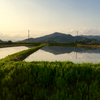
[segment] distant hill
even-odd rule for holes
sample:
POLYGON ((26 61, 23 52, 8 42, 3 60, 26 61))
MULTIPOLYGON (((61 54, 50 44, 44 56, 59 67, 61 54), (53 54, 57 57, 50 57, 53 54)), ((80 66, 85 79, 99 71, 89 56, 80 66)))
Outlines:
POLYGON ((4 42, 1 40, 0 38, 0 42, 4 42))
POLYGON ((52 40, 46 40, 45 43, 58 43, 52 40))
MULTIPOLYGON (((29 41, 33 43, 37 42, 41 42, 54 43, 62 43, 67 42, 65 43, 74 42, 74 36, 70 35, 71 34, 67 34, 56 32, 55 33, 48 35, 43 36, 38 38, 29 38, 29 41)), ((28 42, 28 39, 24 39, 26 40, 18 41, 19 42, 28 42)), ((78 40, 78 41, 84 38, 79 36, 78 38, 76 37, 78 40)))
POLYGON ((81 37, 88 38, 92 38, 100 41, 100 35, 87 35, 89 36, 85 35, 80 35, 81 37))
MULTIPOLYGON (((75 36, 75 37, 69 34, 59 33, 60 32, 56 32, 54 33, 40 37, 36 38, 29 38, 29 42, 34 43, 40 42, 41 44, 41 42, 44 43, 67 43, 76 41, 80 41, 88 43, 91 43, 86 41, 93 41, 93 38, 92 40, 87 38, 84 36, 75 36), (84 41, 84 39, 85 39, 85 40, 84 41)), ((20 42, 28 42, 28 39, 24 39, 26 40, 17 41, 20 42)), ((95 38, 94 41, 97 41, 95 38)))
POLYGON ((78 42, 90 43, 96 42, 94 43, 99 42, 100 42, 100 41, 97 40, 92 38, 85 38, 81 40, 78 42))

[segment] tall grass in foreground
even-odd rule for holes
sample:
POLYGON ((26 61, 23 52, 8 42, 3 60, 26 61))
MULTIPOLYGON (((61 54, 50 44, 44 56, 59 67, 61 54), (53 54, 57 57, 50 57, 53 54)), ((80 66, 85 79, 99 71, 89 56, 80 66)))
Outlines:
POLYGON ((100 100, 100 63, 96 64, 89 63, 75 64, 69 61, 63 62, 56 62, 58 61, 52 62, 43 61, 39 62, 34 61, 32 62, 23 62, 25 61, 11 62, 13 61, 6 63, 2 61, 3 62, 0 62, 0 100, 100 100))

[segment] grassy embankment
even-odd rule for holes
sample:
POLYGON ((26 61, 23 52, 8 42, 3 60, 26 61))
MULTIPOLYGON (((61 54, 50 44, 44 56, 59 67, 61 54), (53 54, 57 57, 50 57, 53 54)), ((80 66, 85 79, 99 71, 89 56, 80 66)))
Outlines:
POLYGON ((85 63, 79 64, 75 64, 71 62, 56 62, 58 61, 52 62, 43 61, 39 62, 34 61, 32 62, 27 62, 21 61, 15 62, 11 61, 7 63, 4 62, 0 62, 0 100, 100 100, 100 62, 99 64, 85 63))
POLYGON ((100 45, 98 44, 99 45, 95 44, 97 45, 93 44, 79 44, 78 42, 77 47, 91 47, 96 48, 100 48, 100 45))
POLYGON ((48 46, 64 46, 73 47, 77 47, 77 43, 48 43, 48 46))
POLYGON ((100 45, 98 44, 90 44, 82 43, 84 44, 80 43, 48 43, 48 46, 61 46, 74 47, 91 47, 95 48, 93 47, 100 48, 100 45))
POLYGON ((43 43, 0 43, 0 48, 4 47, 8 47, 21 46, 38 46, 42 44, 43 43))
MULTIPOLYGON (((8 43, 4 42, 6 43, 0 43, 0 47, 5 47, 18 46, 38 46, 42 44, 40 43, 8 43)), ((77 43, 47 43, 49 47, 50 46, 65 46, 74 47, 72 46, 76 47, 77 45, 77 43)))
MULTIPOLYGON (((99 48, 100 46, 99 44, 90 44, 82 43, 84 44, 80 43, 47 43, 49 47, 50 46, 61 46, 74 47, 95 47, 99 48)), ((12 42, 14 43, 10 43, 2 42, 4 43, 0 43, 0 48, 3 47, 7 47, 20 46, 38 46, 42 44, 43 43, 16 43, 12 42)))
POLYGON ((28 56, 34 52, 38 50, 42 47, 46 45, 47 44, 42 44, 39 46, 37 46, 30 49, 21 51, 13 54, 12 55, 8 55, 8 56, 0 60, 1 61, 7 61, 5 62, 12 61, 19 61, 23 60, 28 56))

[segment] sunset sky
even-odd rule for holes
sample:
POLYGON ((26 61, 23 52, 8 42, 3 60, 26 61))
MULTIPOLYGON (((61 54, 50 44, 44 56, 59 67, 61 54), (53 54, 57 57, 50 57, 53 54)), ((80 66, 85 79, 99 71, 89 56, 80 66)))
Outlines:
POLYGON ((27 34, 28 28, 30 31, 30 37, 34 37, 33 38, 41 36, 50 34, 55 32, 59 32, 67 34, 76 35, 76 31, 79 31, 79 34, 90 35, 100 35, 100 0, 0 0, 0 39, 3 40, 8 40, 10 39, 14 41, 15 40, 21 40, 27 38, 27 34))

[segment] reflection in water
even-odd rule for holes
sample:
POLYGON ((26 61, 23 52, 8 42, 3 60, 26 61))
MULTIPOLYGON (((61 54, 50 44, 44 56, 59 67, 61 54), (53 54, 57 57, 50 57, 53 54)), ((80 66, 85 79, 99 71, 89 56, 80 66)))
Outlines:
POLYGON ((100 48, 96 48, 86 47, 80 47, 82 48, 76 47, 58 47, 54 46, 56 47, 44 47, 40 49, 54 54, 56 55, 59 54, 69 53, 73 52, 84 53, 100 53, 100 48))
POLYGON ((75 63, 87 62, 91 62, 96 63, 100 62, 100 48, 92 48, 88 47, 90 48, 84 48, 83 46, 83 48, 67 47, 45 47, 41 48, 41 50, 39 50, 35 53, 31 55, 27 58, 26 57, 25 61, 34 61, 32 60, 37 61, 56 61, 54 60, 61 61, 67 61, 69 60, 75 63))
MULTIPOLYGON (((76 60, 77 58, 77 46, 76 48, 76 60)), ((74 50, 74 52, 75 52, 75 51, 74 50)))
MULTIPOLYGON (((67 47, 44 47, 42 48, 29 56, 29 57, 26 58, 25 61, 34 61, 32 60, 37 61, 57 61, 55 60, 60 61, 69 61, 67 60, 74 62, 74 63, 89 62, 97 63, 100 62, 100 48, 83 48, 67 47)), ((31 47, 19 46, 17 47, 12 47, 0 48, 0 59, 1 59, 9 55, 20 51, 25 50, 29 48, 32 48, 32 45, 31 47)))
POLYGON ((0 48, 0 59, 1 59, 11 54, 24 50, 29 49, 27 47, 23 46, 19 46, 15 47, 12 47, 0 48))

